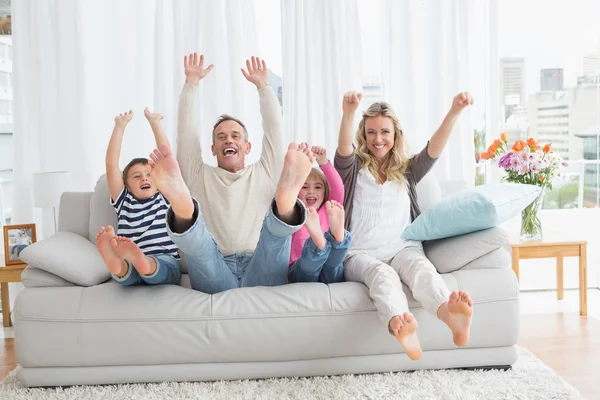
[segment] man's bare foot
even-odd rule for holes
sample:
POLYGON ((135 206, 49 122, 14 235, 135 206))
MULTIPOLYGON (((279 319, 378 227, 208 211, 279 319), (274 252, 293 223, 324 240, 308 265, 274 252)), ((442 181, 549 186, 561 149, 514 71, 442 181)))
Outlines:
POLYGON ((416 360, 420 359, 422 355, 422 351, 416 332, 418 324, 413 315, 407 312, 402 315, 394 316, 389 323, 389 327, 405 351, 408 357, 412 360, 416 360))
POLYGON ((448 310, 449 314, 448 325, 453 334, 453 341, 458 346, 463 346, 468 343, 470 335, 470 328, 472 317, 472 301, 470 297, 466 292, 460 291, 455 291, 450 294, 448 305, 448 310))
POLYGON ((187 186, 183 179, 178 163, 171 149, 168 145, 161 145, 159 149, 155 149, 150 156, 151 159, 150 164, 152 168, 152 177, 158 189, 162 194, 170 203, 174 213, 177 217, 188 220, 192 219, 194 211, 194 204, 191 195, 187 186))
POLYGON ((314 207, 309 207, 307 211, 307 217, 305 225, 306 226, 312 240, 319 249, 325 248, 326 242, 324 235, 321 228, 320 221, 318 213, 314 207))
POLYGON ((333 200, 325 202, 326 208, 329 219, 329 229, 331 234, 338 242, 342 242, 345 236, 344 223, 345 212, 343 206, 338 202, 333 200))
POLYGON ((119 236, 115 236, 111 241, 111 246, 118 255, 131 263, 138 272, 142 275, 152 275, 156 270, 156 263, 150 258, 145 256, 139 247, 131 239, 119 236))
POLYGON ((128 266, 118 254, 116 253, 111 245, 111 241, 115 236, 114 228, 110 225, 106 227, 101 227, 96 238, 96 246, 106 265, 111 274, 122 276, 126 274, 128 266))
POLYGON ((291 143, 285 156, 283 169, 278 183, 275 198, 277 208, 278 216, 283 222, 292 223, 294 208, 297 200, 297 196, 305 182, 312 168, 314 157, 311 150, 304 145, 299 146, 297 143, 291 143))

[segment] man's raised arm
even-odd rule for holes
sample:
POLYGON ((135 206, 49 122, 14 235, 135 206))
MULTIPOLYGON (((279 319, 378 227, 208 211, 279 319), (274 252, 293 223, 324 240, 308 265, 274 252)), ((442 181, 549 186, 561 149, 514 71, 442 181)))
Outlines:
POLYGON ((212 63, 205 70, 204 65, 204 56, 194 53, 184 57, 184 68, 186 80, 180 96, 178 114, 177 143, 177 159, 179 163, 184 180, 188 186, 192 186, 194 179, 199 176, 201 167, 203 163, 200 141, 198 135, 199 126, 198 123, 198 98, 197 94, 199 82, 208 74, 213 67, 212 63))
POLYGON ((258 90, 260 102, 260 109, 262 117, 262 124, 264 133, 260 161, 271 178, 275 180, 278 179, 282 169, 285 153, 285 140, 283 128, 281 108, 278 99, 273 90, 268 84, 268 73, 265 61, 257 57, 252 57, 251 60, 246 60, 247 71, 242 68, 241 70, 245 78, 256 86, 258 90))

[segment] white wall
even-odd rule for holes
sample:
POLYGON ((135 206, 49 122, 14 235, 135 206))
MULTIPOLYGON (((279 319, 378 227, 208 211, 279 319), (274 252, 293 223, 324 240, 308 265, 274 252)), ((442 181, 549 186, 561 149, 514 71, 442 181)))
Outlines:
MULTIPOLYGON (((542 210, 540 217, 545 238, 550 239, 567 240, 572 239, 588 241, 587 249, 588 287, 600 287, 600 209, 550 210, 542 210)), ((533 290, 556 289, 556 264, 555 259, 520 260, 520 284, 521 290, 533 290)), ((578 271, 578 257, 569 257, 564 259, 564 288, 579 288, 578 271)), ((520 227, 520 215, 500 225, 508 231, 512 239, 518 239, 520 227)))

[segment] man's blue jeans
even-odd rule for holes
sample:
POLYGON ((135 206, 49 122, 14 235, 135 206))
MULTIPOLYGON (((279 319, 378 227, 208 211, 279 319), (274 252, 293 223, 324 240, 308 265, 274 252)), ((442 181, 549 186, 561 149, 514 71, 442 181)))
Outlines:
POLYGON ((318 248, 309 236, 303 247, 301 257, 296 260, 289 270, 289 283, 306 282, 336 283, 344 281, 344 273, 343 262, 350 246, 351 238, 351 234, 347 231, 345 231, 344 241, 338 242, 329 231, 324 233, 326 241, 326 246, 322 249, 318 248))
POLYGON ((226 256, 222 255, 216 243, 207 228, 199 211, 199 204, 194 199, 195 209, 195 220, 192 226, 186 231, 182 233, 174 233, 171 226, 174 216, 171 207, 167 212, 167 230, 171 239, 179 248, 185 259, 192 288, 205 293, 212 294, 239 287, 265 286, 276 286, 286 284, 287 280, 292 234, 301 228, 306 219, 306 209, 299 199, 296 203, 296 211, 301 218, 299 225, 288 225, 276 217, 274 213, 275 204, 274 200, 264 219, 256 249, 253 253, 237 253, 226 256))

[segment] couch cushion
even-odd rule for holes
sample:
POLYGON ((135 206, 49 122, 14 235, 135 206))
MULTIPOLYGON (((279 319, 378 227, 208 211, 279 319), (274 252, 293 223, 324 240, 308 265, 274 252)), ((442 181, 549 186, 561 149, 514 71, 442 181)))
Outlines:
POLYGON ((24 287, 53 287, 74 286, 74 284, 63 279, 55 275, 41 269, 29 266, 22 272, 21 279, 24 287))
POLYGON ((110 203, 110 195, 108 187, 106 175, 102 175, 98 180, 90 200, 90 216, 88 238, 91 243, 95 244, 97 234, 102 226, 110 225, 114 227, 116 232, 117 222, 116 212, 110 203))
POLYGON ((110 278, 110 274, 94 244, 85 238, 70 232, 62 231, 54 234, 48 238, 33 244, 24 249, 21 254, 21 259, 28 264, 80 286, 92 286, 104 282, 110 278))
POLYGON ((421 213, 405 230, 402 235, 403 238, 413 240, 432 240, 460 235, 494 227, 518 214, 528 205, 537 198, 541 190, 539 186, 531 185, 506 183, 477 186, 469 190, 463 191, 446 198, 431 208, 421 213))
MULTIPOLYGON (((326 285, 317 283, 303 283, 274 287, 258 287, 235 289, 211 296, 176 285, 124 287, 111 281, 94 287, 26 288, 20 293, 15 308, 15 333, 20 363, 23 367, 144 365, 215 362, 248 362, 304 360, 334 357, 403 353, 396 339, 388 333, 385 322, 379 320, 365 285, 353 282, 326 285)), ((470 347, 485 347, 510 346, 516 343, 518 328, 518 288, 512 272, 508 267, 486 270, 460 271, 442 276, 449 288, 469 291, 475 303, 470 347)), ((408 292, 409 305, 419 322, 419 338, 424 349, 455 349, 450 332, 436 317, 425 312, 408 292)))

